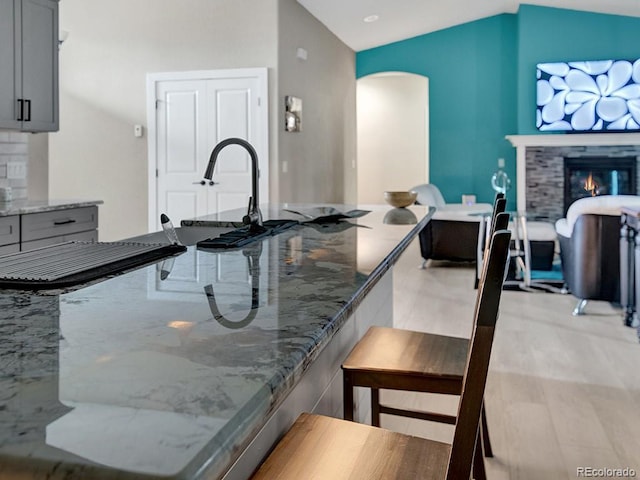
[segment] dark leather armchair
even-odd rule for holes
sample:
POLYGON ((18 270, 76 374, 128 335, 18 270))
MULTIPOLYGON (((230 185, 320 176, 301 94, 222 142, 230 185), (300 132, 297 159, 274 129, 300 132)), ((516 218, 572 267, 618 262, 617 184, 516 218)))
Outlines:
POLYGON ((479 226, 486 216, 490 215, 493 209, 491 204, 484 203, 468 205, 462 204, 447 204, 437 186, 430 184, 423 184, 410 189, 417 193, 416 204, 432 206, 436 208, 435 214, 419 235, 421 254, 424 268, 428 260, 469 261, 476 261, 478 257, 478 246, 479 226))
POLYGON ((467 261, 472 262, 477 260, 478 248, 479 225, 483 217, 479 217, 470 221, 456 220, 432 219, 419 234, 420 248, 424 267, 427 260, 467 261))
POLYGON ((556 222, 556 230, 560 246, 560 255, 564 280, 570 292, 579 299, 573 312, 574 316, 582 314, 588 300, 597 300, 620 303, 620 209, 624 206, 640 208, 640 196, 619 195, 584 198, 576 201, 569 207, 566 217, 556 222))

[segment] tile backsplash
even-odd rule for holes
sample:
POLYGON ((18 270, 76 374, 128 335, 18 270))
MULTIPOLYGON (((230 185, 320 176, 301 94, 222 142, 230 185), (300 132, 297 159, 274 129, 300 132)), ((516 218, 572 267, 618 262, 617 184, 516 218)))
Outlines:
POLYGON ((28 133, 0 131, 0 187, 11 187, 13 199, 27 199, 28 138, 28 133))

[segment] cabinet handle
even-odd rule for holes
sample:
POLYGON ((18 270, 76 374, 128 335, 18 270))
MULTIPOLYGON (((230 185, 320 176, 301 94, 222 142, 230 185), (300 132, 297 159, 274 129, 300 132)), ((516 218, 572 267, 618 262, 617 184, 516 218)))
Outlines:
POLYGON ((59 221, 54 221, 54 223, 53 223, 55 226, 69 224, 74 223, 77 221, 73 219, 67 219, 69 220, 59 221))
POLYGON ((23 111, 24 103, 23 99, 19 99, 17 100, 18 106, 18 110, 17 121, 23 121, 23 111))
POLYGON ((26 108, 27 112, 26 114, 25 121, 31 121, 31 100, 27 99, 24 103, 26 104, 26 108))

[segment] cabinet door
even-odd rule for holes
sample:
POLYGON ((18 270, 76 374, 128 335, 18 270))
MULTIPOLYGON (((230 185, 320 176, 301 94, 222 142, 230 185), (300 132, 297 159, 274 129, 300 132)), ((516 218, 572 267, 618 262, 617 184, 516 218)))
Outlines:
POLYGON ((8 216, 0 217, 0 246, 17 243, 20 241, 20 224, 18 215, 8 216))
POLYGON ((20 96, 25 103, 23 109, 24 122, 22 127, 23 131, 58 131, 58 0, 22 0, 21 20, 22 72, 21 78, 22 84, 22 92, 20 96))
POLYGON ((19 0, 13 1, 9 1, 3 0, 0 4, 0 119, 0 128, 9 129, 21 129, 21 122, 17 120, 18 116, 17 108, 19 95, 16 71, 20 67, 19 62, 17 39, 18 32, 15 26, 18 24, 19 0))

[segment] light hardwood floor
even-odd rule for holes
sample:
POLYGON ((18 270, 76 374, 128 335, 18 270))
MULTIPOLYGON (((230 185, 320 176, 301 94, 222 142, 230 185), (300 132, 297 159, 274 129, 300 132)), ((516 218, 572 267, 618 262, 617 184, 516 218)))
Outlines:
MULTIPOLYGON (((623 326, 621 311, 604 302, 589 302, 584 316, 574 317, 570 314, 577 300, 573 296, 539 292, 504 291, 502 299, 485 398, 494 457, 486 460, 488 480, 517 479, 538 480, 575 479, 579 467, 608 468, 633 468, 640 478, 640 346, 635 329, 623 326)), ((422 270, 418 242, 413 242, 394 268, 394 326, 449 335, 469 337, 476 291, 473 287, 474 267, 433 264, 422 270)), ((382 426, 394 430, 450 442, 453 427, 383 415, 382 426)), ((458 398, 393 392, 382 392, 387 400, 402 404, 423 405, 455 413, 458 398)))

